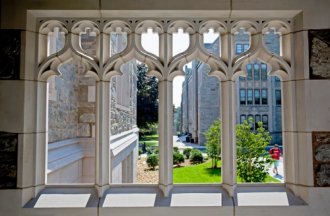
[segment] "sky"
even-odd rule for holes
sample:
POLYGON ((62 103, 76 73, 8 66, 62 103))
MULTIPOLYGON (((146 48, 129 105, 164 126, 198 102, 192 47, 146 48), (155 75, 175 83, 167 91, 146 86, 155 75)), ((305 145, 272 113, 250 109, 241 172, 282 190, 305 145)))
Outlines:
MULTIPOLYGON (((159 40, 158 35, 157 33, 153 33, 151 29, 148 29, 148 32, 142 34, 142 40, 141 42, 144 49, 149 52, 156 55, 157 56, 159 56, 159 40)), ((172 43, 173 51, 173 56, 180 53, 184 51, 188 48, 189 44, 189 37, 187 33, 183 33, 183 29, 179 29, 178 33, 174 33, 173 36, 173 45, 172 43)), ((184 76, 178 76, 174 78, 173 83, 173 103, 175 107, 179 107, 181 103, 182 85, 182 84, 184 80, 184 76)), ((218 34, 213 32, 213 29, 209 29, 211 30, 206 34, 204 34, 204 42, 207 43, 212 43, 219 36, 218 34)), ((191 67, 191 63, 187 63, 188 67, 191 67)))

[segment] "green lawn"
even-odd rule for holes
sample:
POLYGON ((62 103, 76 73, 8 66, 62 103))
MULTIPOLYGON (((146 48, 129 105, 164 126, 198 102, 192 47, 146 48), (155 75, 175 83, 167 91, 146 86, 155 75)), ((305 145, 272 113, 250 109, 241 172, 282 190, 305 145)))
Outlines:
POLYGON ((158 141, 140 141, 140 143, 146 143, 146 146, 150 147, 151 146, 158 146, 158 141))
POLYGON ((158 134, 155 134, 151 135, 146 135, 141 138, 140 141, 158 141, 158 134))
MULTIPOLYGON (((201 164, 182 167, 175 167, 173 171, 173 179, 174 183, 220 183, 221 181, 221 170, 220 168, 216 169, 211 169, 211 161, 206 162, 201 164)), ((218 162, 218 167, 220 167, 222 163, 218 162)))
MULTIPOLYGON (((184 167, 175 167, 173 171, 173 177, 174 183, 219 183, 222 181, 221 174, 221 170, 220 168, 216 169, 211 169, 211 161, 207 161, 207 162, 201 164, 188 166, 184 167)), ((270 176, 268 176, 265 182, 268 183, 275 183, 280 182, 279 180, 275 179, 270 176)), ((237 181, 238 183, 242 183, 241 179, 237 176, 237 181)), ((222 162, 218 162, 218 167, 220 167, 222 162)))
POLYGON ((158 134, 153 134, 155 135, 147 135, 140 139, 139 141, 140 143, 144 143, 145 142, 147 146, 158 146, 158 134))

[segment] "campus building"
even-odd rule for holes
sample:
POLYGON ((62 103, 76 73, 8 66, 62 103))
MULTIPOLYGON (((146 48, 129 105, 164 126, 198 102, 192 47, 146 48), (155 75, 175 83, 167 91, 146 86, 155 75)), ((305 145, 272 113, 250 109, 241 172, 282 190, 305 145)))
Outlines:
MULTIPOLYGON (((329 144, 330 137, 329 62, 330 6, 328 0, 252 1, 235 0, 183 1, 171 0, 163 1, 101 0, 97 1, 49 0, 2 0, 0 19, 0 209, 0 215, 17 216, 67 215, 92 216, 162 215, 181 216, 217 215, 236 216, 250 215, 257 216, 328 216, 330 211, 329 144), (222 120, 221 165, 221 183, 203 185, 197 184, 185 185, 173 183, 173 78, 184 75, 183 66, 195 59, 205 62, 210 68, 210 74, 219 81, 220 100, 218 109, 222 120), (280 77, 281 89, 282 139, 285 182, 277 184, 240 184, 237 180, 235 127, 237 123, 237 102, 239 93, 236 81, 241 74, 247 74, 247 65, 256 62, 267 65, 267 74, 280 77), (134 76, 127 75, 129 81, 112 79, 119 76, 125 76, 123 66, 134 59, 146 64, 148 68, 148 75, 156 76, 159 81, 159 171, 159 182, 153 185, 135 184, 130 176, 137 138, 137 130, 134 126, 134 109, 130 107, 135 98, 126 99, 134 87, 134 76), (73 169, 56 179, 48 172, 50 159, 65 157, 61 162, 65 164, 78 159, 73 169), (219 54, 213 55, 203 49, 203 35, 211 30, 219 34, 219 54), (172 36, 180 30, 189 34, 189 48, 174 56, 172 46, 172 36), (234 36, 241 28, 250 35, 250 48, 239 55, 235 55, 234 36), (151 30, 158 39, 158 54, 151 53, 142 45, 141 36, 151 30), (113 34, 127 34, 127 47, 116 54, 111 54, 111 38, 113 34), (268 50, 263 35, 280 32, 280 51, 277 55, 268 50), (49 37, 57 32, 64 40, 63 48, 50 55, 49 37), (88 165, 90 171, 78 175, 80 166, 88 165), (51 81, 51 76, 62 76, 62 80, 51 81), (90 155, 84 154, 87 148, 91 148, 90 155), (133 182, 129 186, 118 182, 133 182), (71 77, 73 71, 80 76, 71 77), (95 44, 96 50, 88 51, 95 44)), ((59 163, 51 163, 55 168, 62 169, 59 163)), ((212 86, 207 90, 211 94, 217 86, 212 86)), ((268 91, 268 102, 271 96, 268 91)))
MULTIPOLYGON (((252 130, 256 130, 258 126, 258 122, 263 122, 263 126, 269 131, 272 138, 270 144, 282 144, 282 136, 281 99, 281 83, 278 77, 268 76, 267 64, 261 62, 257 60, 252 63, 246 65, 246 69, 247 73, 246 77, 240 76, 236 82, 236 92, 238 92, 236 103, 236 123, 242 123, 248 119, 252 119, 253 123, 251 124, 252 130)), ((204 134, 212 123, 217 119, 220 119, 220 82, 214 77, 208 75, 210 69, 205 63, 193 59, 191 68, 185 67, 185 80, 182 86, 181 106, 182 112, 182 132, 191 134, 194 142, 204 146, 206 141, 204 134)), ((250 46, 250 35, 241 28, 235 35, 234 40, 235 55, 239 55, 247 51, 250 46)), ((264 36, 266 45, 270 52, 274 53, 279 55, 280 37, 272 31, 264 36)), ((215 55, 220 52, 219 47, 219 37, 212 43, 203 44, 210 53, 215 55)))

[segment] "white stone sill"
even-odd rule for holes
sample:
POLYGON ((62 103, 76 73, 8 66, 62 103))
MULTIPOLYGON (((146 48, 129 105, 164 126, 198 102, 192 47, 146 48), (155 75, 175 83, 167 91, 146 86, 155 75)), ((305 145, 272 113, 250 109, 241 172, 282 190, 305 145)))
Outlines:
POLYGON ((102 198, 98 198, 97 193, 94 187, 88 184, 70 185, 60 185, 47 185, 46 189, 41 192, 37 197, 26 204, 24 208, 34 208, 38 209, 43 208, 98 208, 102 209, 113 208, 150 208, 165 207, 169 208, 186 207, 209 207, 224 208, 228 207, 232 208, 247 207, 263 208, 268 207, 280 207, 284 208, 302 206, 307 206, 302 200, 296 197, 286 188, 280 185, 273 186, 265 185, 264 186, 258 185, 257 187, 249 185, 246 186, 238 185, 234 197, 229 197, 227 193, 218 185, 174 185, 172 192, 169 197, 163 197, 162 192, 159 190, 158 185, 146 185, 142 184, 136 185, 111 185, 102 198))

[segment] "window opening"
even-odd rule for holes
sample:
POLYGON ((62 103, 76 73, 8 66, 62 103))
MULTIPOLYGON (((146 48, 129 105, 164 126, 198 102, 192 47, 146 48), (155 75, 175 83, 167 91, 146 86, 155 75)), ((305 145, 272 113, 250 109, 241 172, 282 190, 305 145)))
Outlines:
POLYGON ((153 32, 152 28, 148 28, 147 32, 142 33, 141 40, 142 47, 148 52, 155 55, 159 57, 159 35, 157 32, 153 32))
POLYGON ((189 35, 186 31, 185 33, 182 28, 179 28, 178 31, 173 33, 172 44, 172 55, 174 56, 187 50, 189 46, 189 35))
POLYGON ((245 105, 246 103, 246 89, 240 89, 240 103, 241 105, 245 105))
POLYGON ((95 131, 96 117, 95 113, 96 109, 96 83, 94 79, 84 74, 84 68, 80 65, 78 61, 72 60, 64 64, 59 68, 62 74, 61 78, 57 77, 52 77, 48 80, 50 88, 48 94, 48 143, 47 180, 47 184, 54 184, 73 183, 77 184, 88 183, 94 184, 95 180, 95 131))
MULTIPOLYGON (((183 82, 180 86, 173 86, 173 99, 177 98, 181 98, 180 104, 174 104, 175 116, 174 122, 181 122, 181 131, 174 131, 175 135, 174 139, 173 160, 174 165, 173 173, 173 183, 221 183, 221 174, 220 170, 221 163, 219 159, 220 153, 220 142, 221 136, 220 131, 221 127, 220 116, 220 84, 218 79, 208 75, 210 69, 208 65, 198 60, 194 60, 183 67, 185 74, 183 82), (181 163, 178 159, 183 157, 184 159, 181 163), (180 95, 178 88, 183 89, 180 95), (175 113, 180 113, 180 116, 175 113)), ((216 46, 214 49, 219 49, 216 46)))
POLYGON ((248 89, 247 92, 247 105, 252 105, 253 103, 253 90, 252 89, 248 89))
POLYGON ((254 89, 254 96, 255 102, 254 100, 255 105, 260 105, 260 89, 254 89))
POLYGON ((118 53, 121 53, 127 46, 127 33, 125 32, 111 32, 110 35, 110 57, 118 53))
POLYGON ((215 55, 216 56, 221 56, 220 49, 221 44, 220 43, 220 38, 219 33, 214 31, 214 29, 210 28, 208 32, 203 34, 203 36, 204 48, 210 53, 215 55))
POLYGON ((267 105, 268 104, 268 100, 267 89, 261 89, 262 101, 262 105, 267 105))

